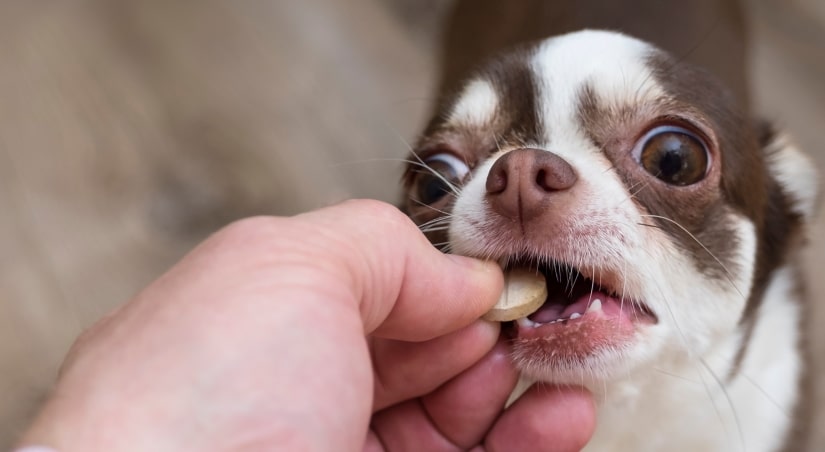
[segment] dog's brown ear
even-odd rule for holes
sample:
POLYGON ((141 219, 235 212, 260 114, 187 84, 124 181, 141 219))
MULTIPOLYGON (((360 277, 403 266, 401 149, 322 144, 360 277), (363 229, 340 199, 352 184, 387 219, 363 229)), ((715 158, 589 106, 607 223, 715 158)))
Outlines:
POLYGON ((797 147, 789 135, 776 129, 773 125, 765 123, 760 126, 759 140, 765 154, 766 160, 770 173, 777 183, 790 204, 790 210, 801 218, 804 223, 810 223, 818 212, 820 197, 820 189, 817 170, 813 161, 797 147))

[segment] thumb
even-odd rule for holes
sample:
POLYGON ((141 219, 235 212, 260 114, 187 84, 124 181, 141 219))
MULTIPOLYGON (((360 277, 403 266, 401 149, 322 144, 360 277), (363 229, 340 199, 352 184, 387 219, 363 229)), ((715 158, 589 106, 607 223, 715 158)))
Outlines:
POLYGON ((346 286, 357 301, 366 334, 407 341, 423 341, 454 331, 475 321, 495 304, 502 290, 503 276, 497 264, 455 255, 445 255, 431 245, 413 222, 393 206, 378 201, 355 200, 294 217, 318 228, 313 233, 328 241, 328 255, 337 256, 340 267, 345 269, 346 286))

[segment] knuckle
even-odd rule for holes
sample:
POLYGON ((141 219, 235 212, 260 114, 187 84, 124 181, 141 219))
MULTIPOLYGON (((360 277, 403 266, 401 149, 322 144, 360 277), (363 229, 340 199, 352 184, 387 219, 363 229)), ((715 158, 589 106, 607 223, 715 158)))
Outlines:
POLYGON ((395 206, 391 204, 381 201, 369 199, 357 199, 344 202, 342 205, 352 209, 369 218, 375 223, 397 228, 408 230, 415 227, 410 218, 395 206))

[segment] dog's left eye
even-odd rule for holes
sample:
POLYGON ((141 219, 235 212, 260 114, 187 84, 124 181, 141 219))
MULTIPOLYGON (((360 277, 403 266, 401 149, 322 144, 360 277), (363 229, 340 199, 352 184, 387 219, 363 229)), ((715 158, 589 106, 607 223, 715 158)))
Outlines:
POLYGON ((682 127, 671 125, 654 127, 640 140, 634 153, 638 161, 646 171, 661 180, 669 184, 679 186, 687 186, 701 181, 707 173, 709 162, 709 156, 707 147, 702 139, 692 132, 682 127))
POLYGON ((467 164, 453 155, 446 153, 439 153, 431 156, 425 159, 423 163, 429 168, 421 171, 416 179, 416 185, 415 192, 417 197, 417 201, 429 205, 438 201, 448 194, 454 191, 454 187, 461 183, 465 177, 469 172, 469 168, 467 164))

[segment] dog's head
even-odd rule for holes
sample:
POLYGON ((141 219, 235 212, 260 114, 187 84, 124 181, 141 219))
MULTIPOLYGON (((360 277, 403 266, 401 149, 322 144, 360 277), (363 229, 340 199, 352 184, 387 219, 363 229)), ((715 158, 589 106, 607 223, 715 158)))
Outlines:
POLYGON ((406 172, 407 210, 435 244, 453 253, 497 260, 505 267, 526 266, 546 274, 549 296, 541 310, 511 325, 515 358, 526 375, 548 381, 598 384, 655 359, 681 359, 708 353, 722 338, 743 337, 757 310, 767 276, 784 260, 814 202, 816 181, 804 157, 772 134, 764 132, 740 112, 722 87, 703 71, 683 64, 650 45, 614 32, 585 31, 557 37, 502 56, 481 67, 442 108, 423 135, 406 172))

